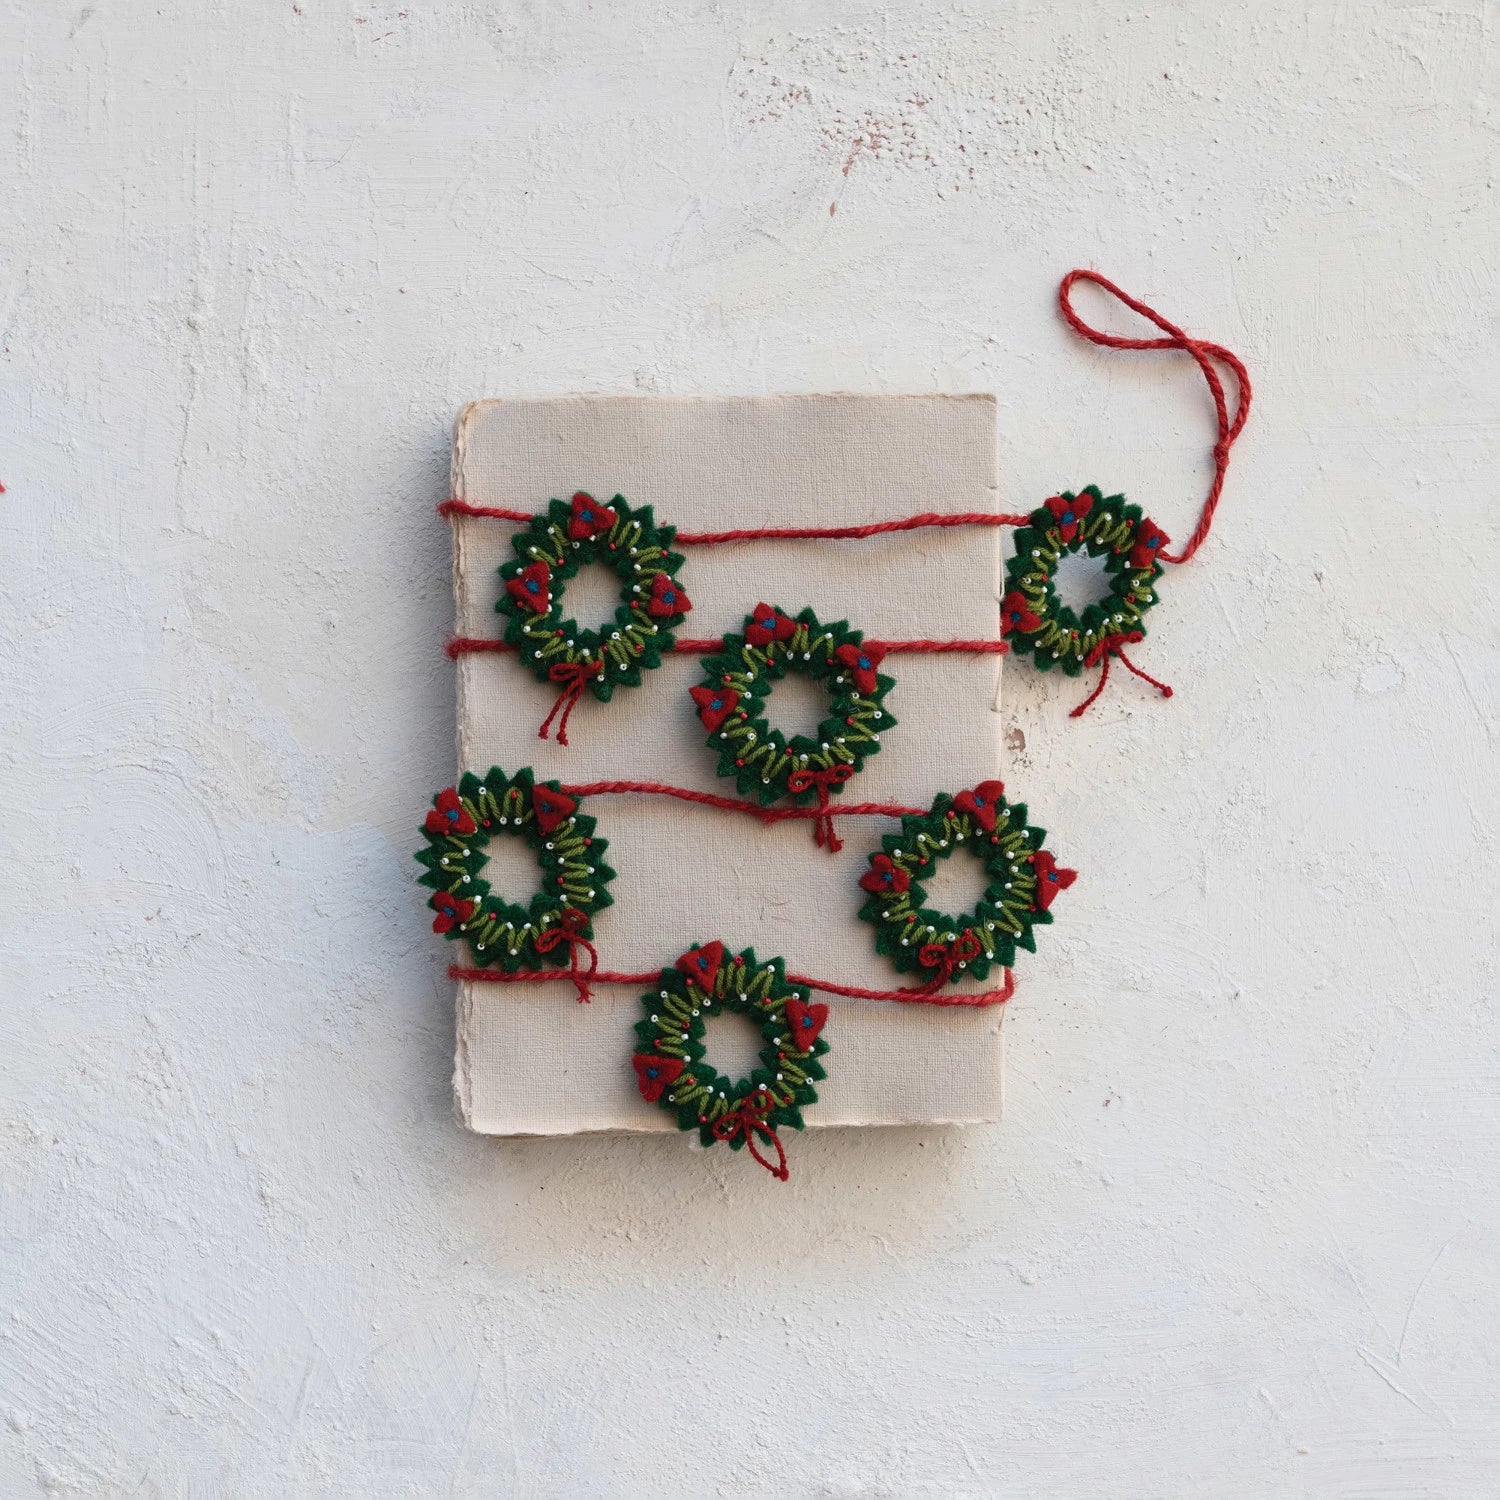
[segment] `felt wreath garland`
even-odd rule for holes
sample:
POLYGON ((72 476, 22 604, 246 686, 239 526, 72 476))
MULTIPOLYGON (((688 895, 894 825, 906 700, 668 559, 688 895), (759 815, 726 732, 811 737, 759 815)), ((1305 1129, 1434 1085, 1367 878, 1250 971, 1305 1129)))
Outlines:
POLYGON ((1055 663, 1071 677, 1127 644, 1144 637, 1143 615, 1157 602, 1156 583, 1163 571, 1158 558, 1171 538, 1120 495, 1106 497, 1092 484, 1078 493, 1055 495, 1031 513, 1027 525, 1015 533, 1015 553, 1007 564, 1007 592, 1001 604, 1001 632, 1016 654, 1031 653, 1037 667, 1045 671, 1055 663), (1080 615, 1058 598, 1053 577, 1060 557, 1082 550, 1092 557, 1102 556, 1110 590, 1105 600, 1087 605, 1080 615))
MULTIPOLYGON (((740 792, 766 805, 784 796, 799 806, 824 806, 880 747, 880 735, 898 722, 883 708, 885 697, 896 681, 877 670, 886 652, 841 621, 824 626, 807 607, 794 618, 763 602, 746 619, 743 635, 726 635, 722 652, 703 659, 705 683, 689 689, 712 748, 719 750, 718 775, 734 779, 740 792), (814 736, 795 735, 789 740, 766 720, 764 706, 775 684, 793 670, 828 685, 829 707, 814 736)), ((817 842, 839 849, 830 818, 816 820, 817 842)))
POLYGON ((634 1026, 640 1044, 632 1060, 641 1096, 675 1116, 679 1130, 697 1129, 705 1147, 724 1140, 734 1151, 747 1146, 753 1158, 783 1181, 787 1178, 786 1155, 776 1132, 781 1126, 803 1129, 802 1107, 817 1101, 813 1083, 827 1076, 817 1059, 829 1050, 821 1034, 828 1016, 828 1005, 809 1003, 809 991, 787 983, 781 957, 759 963, 752 948, 733 956, 716 940, 691 949, 661 973, 656 988, 640 997, 647 1017, 634 1026), (746 1079, 730 1080, 705 1061, 704 1039, 708 1017, 726 1012, 745 1013, 760 1023, 765 1043, 759 1052, 760 1064, 746 1079), (774 1165, 758 1148, 758 1141, 774 1146, 778 1159, 774 1165))
POLYGON ((457 785, 437 794, 424 826, 427 843, 414 857, 428 869, 419 882, 433 888, 434 932, 468 943, 477 965, 512 972, 548 964, 578 969, 578 948, 590 951, 591 915, 612 903, 607 888, 615 873, 602 859, 608 842, 595 836, 595 818, 580 811, 580 800, 563 792, 556 782, 536 783, 529 768, 509 777, 494 767, 482 778, 466 772, 457 785), (484 849, 497 831, 523 837, 535 854, 542 885, 525 906, 496 896, 479 873, 488 861, 484 849))
POLYGON ((563 685, 563 700, 575 701, 587 687, 600 701, 608 701, 618 686, 639 686, 643 671, 657 667, 674 642, 674 630, 693 606, 675 577, 684 557, 670 550, 676 528, 656 525, 650 505, 633 509, 618 494, 607 505, 580 491, 567 502, 556 499, 511 539, 518 558, 498 568, 504 587, 495 609, 507 618, 504 636, 539 680, 563 685), (584 566, 597 561, 608 565, 622 579, 621 600, 610 623, 600 629, 584 628, 561 614, 566 583, 584 566))
POLYGON ((986 781, 953 797, 941 793, 926 814, 903 816, 900 832, 882 837, 883 852, 870 855, 869 868, 858 882, 868 894, 858 916, 876 927, 876 950, 890 957, 897 971, 930 970, 932 989, 968 975, 983 980, 992 966, 1011 967, 1018 947, 1035 952, 1033 927, 1051 923, 1050 907, 1057 893, 1073 884, 1077 872, 1058 867, 1052 854, 1042 848, 1045 831, 1026 825, 1027 807, 1006 802, 1000 781, 986 781), (989 882, 975 910, 957 918, 925 907, 922 870, 966 846, 982 863, 989 882))

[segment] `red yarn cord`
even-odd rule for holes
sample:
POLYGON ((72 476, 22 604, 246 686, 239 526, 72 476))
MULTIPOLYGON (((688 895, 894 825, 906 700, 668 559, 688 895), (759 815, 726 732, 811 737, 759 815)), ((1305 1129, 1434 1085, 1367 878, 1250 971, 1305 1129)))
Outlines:
MULTIPOLYGON (((825 993, 851 998, 885 1002, 930 1004, 936 1006, 985 1008, 1007 1002, 1014 995, 1015 985, 1013 971, 1005 969, 1005 985, 1000 990, 958 994, 936 993, 930 985, 883 990, 844 985, 794 974, 786 975, 789 983, 825 993)), ((539 983, 567 979, 571 976, 564 971, 550 970, 504 972, 499 970, 452 965, 448 971, 449 978, 456 981, 498 983, 539 983)), ((638 973, 595 970, 588 977, 594 984, 647 985, 658 981, 660 970, 638 973)))
MULTIPOLYGON (((942 514, 924 513, 903 519, 850 526, 826 527, 748 528, 717 532, 676 532, 674 542, 690 545, 713 545, 753 540, 862 539, 877 535, 931 527, 945 528, 969 526, 1023 526, 1030 517, 1021 514, 967 513, 942 514)), ((506 508, 481 506, 451 497, 437 505, 439 515, 498 519, 524 524, 536 519, 531 513, 506 508)))
POLYGON ((892 804, 872 802, 814 807, 769 807, 751 802, 654 782, 615 780, 581 784, 563 784, 562 791, 581 798, 604 794, 633 793, 663 795, 723 810, 742 812, 770 824, 792 819, 820 820, 833 817, 874 815, 896 817, 925 814, 928 809, 892 804))
POLYGON ((1235 354, 1218 344, 1194 338, 1100 274, 1086 269, 1073 269, 1062 279, 1058 294, 1061 313, 1076 333, 1096 345, 1117 349, 1150 351, 1178 349, 1191 355, 1205 378, 1215 407, 1218 435, 1212 451, 1215 472, 1195 530, 1177 555, 1161 553, 1163 560, 1181 564, 1191 558, 1208 536, 1221 495, 1233 444, 1238 439, 1249 413, 1253 391, 1245 366, 1235 354), (1070 300, 1071 289, 1079 281, 1091 282, 1164 331, 1166 338, 1140 339, 1106 333, 1087 325, 1075 311, 1070 300), (1219 361, 1233 372, 1238 389, 1233 419, 1229 415, 1224 385, 1213 361, 1219 361))
MULTIPOLYGON (((865 644, 884 650, 888 654, 903 653, 958 654, 1007 654, 1010 649, 1009 642, 1002 640, 972 640, 962 639, 947 641, 920 639, 908 641, 870 641, 865 644)), ((456 660, 460 655, 480 653, 508 653, 517 649, 510 642, 493 638, 455 637, 447 642, 444 649, 449 658, 456 660)), ((671 654, 707 655, 722 650, 725 644, 722 639, 678 639, 670 649, 671 654)))

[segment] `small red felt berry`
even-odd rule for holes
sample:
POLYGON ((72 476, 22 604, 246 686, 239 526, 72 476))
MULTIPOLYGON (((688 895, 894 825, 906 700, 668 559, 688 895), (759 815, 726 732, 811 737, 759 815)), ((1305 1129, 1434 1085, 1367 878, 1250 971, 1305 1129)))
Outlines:
POLYGON ((909 889, 910 881, 909 873, 897 866, 886 854, 874 854, 870 859, 871 868, 860 879, 859 883, 862 888, 877 895, 903 893, 909 889))
POLYGON ((532 791, 532 802, 539 829, 545 835, 551 834, 562 822, 576 811, 578 804, 575 799, 563 793, 541 785, 535 785, 532 791))
POLYGON ((1087 493, 1071 498, 1063 494, 1049 498, 1044 504, 1055 519, 1061 540, 1065 543, 1071 543, 1077 536, 1083 519, 1092 508, 1093 500, 1087 493))
POLYGON ((714 941, 685 952, 676 962, 676 968, 703 991, 711 991, 717 979, 724 957, 724 948, 722 942, 714 941))
POLYGON ((465 809, 455 788, 450 787, 439 793, 435 800, 435 809, 427 814, 425 823, 426 831, 432 834, 465 837, 474 833, 477 826, 474 820, 465 809))
POLYGON ((1058 867, 1052 854, 1045 850, 1038 850, 1029 857, 1036 877, 1036 888, 1035 905, 1042 911, 1048 910, 1057 894, 1071 886, 1078 876, 1075 870, 1058 867))
POLYGON ((507 592, 521 604, 539 614, 546 614, 551 608, 550 587, 550 570, 544 562, 537 560, 528 565, 515 577, 508 580, 506 584, 507 592))
POLYGON ((1148 519, 1143 519, 1137 528, 1133 546, 1128 559, 1131 568, 1144 570, 1153 566, 1158 560, 1161 551, 1170 541, 1169 535, 1148 519))
POLYGON ((982 783, 972 790, 961 791, 954 799, 953 808, 960 812, 967 813, 975 819, 986 834, 994 831, 998 806, 1003 796, 1004 787, 1002 781, 992 780, 982 783))
POLYGON ((431 898, 430 905, 438 912, 433 922, 433 932, 446 935, 457 923, 468 921, 476 908, 476 902, 441 892, 431 898))
POLYGON ((1003 637, 1014 631, 1029 633, 1039 629, 1042 623, 1041 617, 1030 608, 1026 599, 1018 590, 1013 590, 1004 597, 1001 606, 1001 633, 1003 637))
POLYGON ((632 1060, 640 1093, 649 1102, 658 1103, 666 1088, 682 1074, 685 1065, 683 1059, 645 1054, 634 1054, 632 1060))
POLYGON ((727 688, 712 688, 701 686, 690 687, 690 696, 697 705, 701 722, 711 732, 716 732, 722 725, 724 721, 736 708, 739 700, 736 692, 727 688))
POLYGON ((758 646, 768 645, 772 640, 783 641, 789 640, 795 631, 795 622, 774 607, 763 602, 756 605, 750 621, 746 626, 745 635, 747 643, 758 646))
POLYGON ((608 506, 602 505, 585 492, 576 492, 570 501, 570 513, 567 529, 571 540, 586 540, 610 530, 617 520, 616 512, 608 506))
POLYGON ((648 614, 655 618, 665 618, 688 613, 692 607, 691 601, 681 586, 665 573, 657 573, 653 578, 650 595, 646 606, 648 614))
POLYGON ((829 1008, 825 1003, 808 1004, 795 997, 787 1000, 785 1008, 787 1019, 791 1029, 792 1040, 799 1051, 806 1053, 811 1051, 828 1018, 829 1008))
POLYGON ((851 643, 838 646, 833 655, 839 663, 849 669, 856 687, 861 693, 870 694, 877 690, 878 684, 876 669, 885 656, 884 649, 871 643, 856 645, 851 643))

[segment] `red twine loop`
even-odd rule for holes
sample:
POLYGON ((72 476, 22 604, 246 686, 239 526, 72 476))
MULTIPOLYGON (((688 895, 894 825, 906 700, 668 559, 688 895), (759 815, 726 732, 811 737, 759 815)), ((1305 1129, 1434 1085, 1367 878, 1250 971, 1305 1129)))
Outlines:
POLYGON ((1207 383, 1216 411, 1218 436, 1212 450, 1214 476, 1196 527, 1183 549, 1174 556, 1162 552, 1162 560, 1182 564, 1192 557, 1209 533, 1221 495, 1232 446, 1239 437, 1249 413, 1253 391, 1248 374, 1239 358, 1223 346, 1191 337, 1147 305, 1128 295, 1110 280, 1091 270, 1073 269, 1063 278, 1058 292, 1060 312, 1078 335, 1097 345, 1108 348, 1145 351, 1180 350, 1194 358, 1207 383), (1165 332, 1166 338, 1136 339, 1105 333, 1086 325, 1070 304, 1070 290, 1080 279, 1096 285, 1165 332), (1214 363, 1217 359, 1233 372, 1238 387, 1234 418, 1229 417, 1224 385, 1214 363))
POLYGON ((1108 681, 1111 659, 1117 657, 1130 672, 1157 688, 1165 699, 1173 696, 1173 689, 1136 666, 1125 653, 1123 645, 1139 643, 1144 637, 1142 631, 1134 630, 1127 633, 1119 633, 1105 637, 1086 656, 1084 666, 1091 668, 1103 662, 1103 669, 1095 687, 1088 697, 1070 712, 1070 717, 1079 718, 1101 695, 1108 681))
POLYGON ((982 946, 972 929, 966 929, 950 943, 932 943, 921 946, 918 955, 919 963, 925 968, 935 968, 936 974, 924 989, 937 990, 949 981, 958 967, 976 959, 982 953, 982 946))
POLYGON ((786 1182, 790 1176, 784 1147, 776 1131, 765 1118, 772 1107, 772 1098, 765 1090, 749 1096, 734 1109, 713 1124, 712 1133, 717 1141, 731 1142, 738 1137, 742 1138, 751 1156, 779 1181, 786 1182), (756 1134, 774 1146, 778 1160, 774 1163, 756 1147, 756 1134))
POLYGON ((558 924, 539 933, 534 945, 538 953, 549 953, 565 942, 569 951, 569 976, 576 988, 578 1003, 588 1003, 592 998, 589 982, 598 972, 598 951, 581 933, 588 920, 583 912, 570 908, 563 912, 558 924), (589 966, 585 974, 580 963, 580 949, 588 955, 589 966))
POLYGON ((603 662, 598 660, 586 663, 557 663, 550 668, 548 675, 553 682, 564 684, 563 690, 538 731, 538 737, 545 739, 554 720, 561 709, 561 717, 557 725, 557 743, 561 746, 568 746, 567 725, 573 709, 592 678, 603 673, 603 662))
POLYGON ((837 852, 844 846, 836 833, 833 816, 829 808, 829 788, 849 781, 855 773, 852 766, 843 764, 816 771, 804 768, 795 769, 788 774, 787 787, 790 794, 799 795, 816 788, 818 796, 817 814, 814 819, 815 840, 818 846, 826 846, 830 852, 837 852))

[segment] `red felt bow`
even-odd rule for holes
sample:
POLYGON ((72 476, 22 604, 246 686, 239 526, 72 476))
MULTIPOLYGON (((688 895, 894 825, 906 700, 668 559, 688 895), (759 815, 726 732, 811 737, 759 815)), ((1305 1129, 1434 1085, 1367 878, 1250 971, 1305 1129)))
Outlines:
POLYGON ((839 764, 816 772, 808 768, 798 768, 789 773, 787 783, 788 792, 797 796, 815 788, 818 795, 819 816, 814 819, 815 842, 820 846, 826 846, 832 853, 842 848, 842 841, 837 837, 832 816, 828 811, 830 789, 849 780, 854 774, 853 766, 839 764))
POLYGON ((571 499, 567 533, 572 540, 586 540, 610 530, 615 524, 617 517, 613 509, 598 502, 585 492, 576 492, 571 499))
POLYGON ((1045 502, 1045 506, 1051 513, 1057 523, 1056 528, 1063 543, 1070 543, 1076 538, 1083 519, 1092 508, 1093 498, 1085 493, 1072 498, 1062 495, 1051 497, 1045 502))
POLYGON ((653 579, 649 598, 646 604, 647 613, 654 618, 668 618, 687 614, 693 607, 685 590, 666 573, 657 573, 653 579))
POLYGON ((787 641, 795 633, 796 623, 779 610, 763 602, 757 605, 746 627, 745 636, 747 643, 758 646, 768 645, 772 640, 787 641))
POLYGON ((749 1095, 734 1109, 712 1124, 712 1133, 717 1141, 732 1142, 737 1136, 742 1138, 752 1157, 778 1180, 784 1182, 789 1178, 786 1154, 776 1130, 768 1124, 765 1118, 774 1105, 770 1094, 763 1089, 757 1093, 749 1095), (776 1148, 778 1160, 775 1164, 758 1150, 755 1138, 757 1134, 776 1148))
POLYGON ((997 812, 1004 793, 1003 781, 991 780, 980 783, 975 789, 962 791, 954 798, 952 806, 955 810, 966 813, 975 818, 984 832, 993 833, 996 824, 997 812))
POLYGON ((652 1054, 634 1054, 632 1060, 640 1092, 647 1101, 653 1103, 659 1102, 664 1090, 682 1074, 685 1064, 682 1059, 652 1054))
POLYGON ((1158 561, 1161 551, 1170 541, 1169 535, 1149 519, 1143 519, 1136 530, 1134 544, 1128 558, 1130 567, 1136 569, 1149 569, 1158 561))
POLYGON ((439 892, 431 898, 431 905, 437 913, 433 923, 433 932, 446 935, 458 923, 465 922, 472 916, 477 904, 473 901, 447 893, 439 892))
POLYGON ((877 895, 898 894, 909 890, 910 878, 908 872, 898 867, 886 854, 881 853, 870 856, 871 868, 860 879, 859 884, 863 889, 877 895))
POLYGON ((873 694, 879 685, 876 669, 885 656, 885 648, 868 643, 858 645, 847 643, 836 648, 834 658, 851 673, 858 691, 865 694, 873 694))
POLYGON ((1117 657, 1131 673, 1155 686, 1166 699, 1173 695, 1173 689, 1140 669, 1126 655, 1123 648, 1125 644, 1136 644, 1144 638, 1140 629, 1107 636, 1098 642, 1085 659, 1085 666, 1091 668, 1103 662, 1103 670, 1097 684, 1088 697, 1070 712, 1070 717, 1079 717, 1097 700, 1108 681, 1111 659, 1117 657))
POLYGON ((712 994, 725 954, 723 943, 716 940, 688 950, 676 960, 676 968, 706 994, 712 994))
POLYGON ((571 907, 561 914, 558 924, 539 933, 535 941, 535 948, 540 953, 549 953, 565 942, 569 951, 569 975, 577 990, 579 1004, 591 1001, 591 991, 588 982, 598 970, 598 957, 596 949, 582 934, 588 920, 584 913, 571 907), (587 972, 583 973, 580 961, 580 950, 587 954, 589 962, 587 972))
POLYGON ((1001 605, 1001 633, 1003 638, 1014 630, 1029 634, 1039 629, 1042 623, 1041 617, 1031 609, 1025 596, 1018 590, 1011 590, 1003 599, 1001 605))
POLYGON ((532 802, 539 830, 544 835, 551 835, 564 819, 572 815, 577 809, 577 800, 559 791, 543 785, 532 787, 532 802))
POLYGON ((1059 892, 1068 888, 1076 881, 1077 872, 1071 869, 1059 867, 1050 851, 1038 850, 1029 857, 1036 879, 1035 905, 1044 912, 1048 909, 1059 892))
POLYGON ((551 681, 564 685, 561 693, 538 731, 538 737, 546 739, 554 719, 562 712, 557 727, 557 743, 562 746, 568 746, 567 725, 572 711, 591 679, 602 674, 603 660, 553 664, 548 674, 551 681))
POLYGON ((435 808, 426 815, 425 826, 428 833, 441 836, 467 837, 476 831, 477 825, 464 806, 456 788, 450 787, 439 793, 435 800, 435 808))
POLYGON ((547 613, 551 608, 550 585, 550 571, 546 563, 538 560, 529 564, 515 577, 508 580, 506 584, 507 592, 521 604, 540 615, 547 613))
POLYGON ((950 943, 937 942, 923 945, 918 954, 920 965, 936 970, 933 978, 925 988, 935 991, 950 981, 956 970, 980 956, 983 950, 978 938, 971 929, 967 928, 950 943))
POLYGON ((711 733, 718 731, 728 716, 738 707, 739 697, 736 691, 725 687, 713 688, 695 685, 689 691, 692 699, 698 707, 700 720, 711 733))

